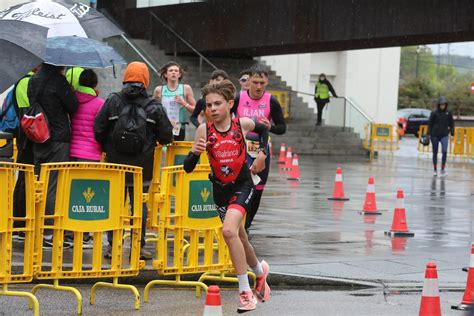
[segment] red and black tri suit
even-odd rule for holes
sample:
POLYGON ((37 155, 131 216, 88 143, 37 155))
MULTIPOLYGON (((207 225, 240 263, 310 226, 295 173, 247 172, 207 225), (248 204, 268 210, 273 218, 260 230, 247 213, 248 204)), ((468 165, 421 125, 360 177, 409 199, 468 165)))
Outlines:
POLYGON ((211 167, 210 179, 213 184, 213 195, 220 217, 223 222, 227 209, 234 208, 240 211, 244 216, 248 210, 254 193, 254 186, 246 160, 246 145, 239 119, 235 118, 231 122, 229 129, 223 132, 218 130, 212 122, 207 123, 207 140, 208 144, 206 149, 209 159, 211 167))

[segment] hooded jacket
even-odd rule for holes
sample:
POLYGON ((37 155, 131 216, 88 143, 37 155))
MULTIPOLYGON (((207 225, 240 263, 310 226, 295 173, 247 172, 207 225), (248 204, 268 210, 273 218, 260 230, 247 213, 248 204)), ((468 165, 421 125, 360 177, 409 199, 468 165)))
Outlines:
POLYGON ((28 98, 31 104, 36 98, 41 105, 46 116, 51 136, 49 142, 64 142, 69 143, 71 135, 70 116, 75 113, 78 107, 78 102, 70 85, 60 71, 62 68, 47 64, 43 64, 39 72, 32 76, 28 84, 28 98))
POLYGON ((454 122, 452 114, 448 110, 448 103, 444 97, 440 97, 437 109, 431 112, 428 125, 428 134, 432 137, 444 137, 450 134, 454 137, 454 122), (446 105, 445 109, 443 110, 440 109, 440 104, 442 104, 445 103, 446 105))
MULTIPOLYGON (((138 104, 149 97, 145 87, 148 85, 149 79, 148 71, 144 72, 146 65, 136 65, 141 63, 134 62, 129 65, 125 71, 123 88, 119 95, 115 94, 111 94, 106 100, 104 105, 95 119, 94 128, 95 139, 99 142, 106 153, 106 161, 109 162, 139 166, 143 168, 143 180, 146 181, 152 180, 154 151, 157 141, 163 145, 171 143, 173 139, 171 122, 170 122, 162 105, 157 101, 153 101, 145 108, 147 117, 156 122, 155 124, 147 123, 146 138, 143 151, 134 155, 128 155, 120 153, 112 146, 112 138, 115 122, 108 119, 115 114, 112 113, 120 113, 129 101, 134 104, 138 104), (132 83, 128 80, 139 80, 132 83)), ((127 178, 127 184, 130 184, 130 179, 127 178)))
POLYGON ((102 150, 100 144, 94 139, 94 121, 98 113, 104 104, 104 100, 98 97, 93 89, 79 86, 78 87, 80 91, 76 91, 75 94, 80 105, 76 113, 72 117, 71 123, 72 131, 70 151, 70 156, 76 158, 100 161, 102 156, 102 150))

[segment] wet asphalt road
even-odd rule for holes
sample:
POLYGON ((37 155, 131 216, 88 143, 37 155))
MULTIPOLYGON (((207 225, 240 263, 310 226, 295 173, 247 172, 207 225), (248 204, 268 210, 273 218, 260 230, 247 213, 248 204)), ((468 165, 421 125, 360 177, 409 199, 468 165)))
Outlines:
MULTIPOLYGON (((420 303, 420 293, 389 292, 385 293, 379 290, 353 291, 344 292, 338 291, 325 291, 278 290, 273 292, 270 300, 263 304, 258 304, 256 310, 246 315, 350 315, 390 315, 397 316, 418 314, 420 303)), ((79 287, 84 299, 84 315, 177 315, 202 315, 205 298, 195 298, 193 291, 179 290, 151 290, 149 303, 142 303, 140 311, 134 311, 133 306, 133 299, 127 291, 121 291, 101 290, 97 292, 95 305, 88 304, 89 287, 79 287)), ((42 315, 75 315, 75 301, 67 294, 41 290, 38 295, 42 315)), ((14 298, 7 300, 0 297, 0 315, 25 315, 29 314, 25 300, 14 298)), ((237 291, 222 291, 223 315, 237 315, 236 311, 237 303, 236 299, 237 291)), ((450 304, 454 301, 460 300, 462 293, 452 292, 443 292, 441 302, 443 315, 465 315, 461 312, 450 310, 450 304)), ((139 288, 141 294, 143 289, 139 288)))

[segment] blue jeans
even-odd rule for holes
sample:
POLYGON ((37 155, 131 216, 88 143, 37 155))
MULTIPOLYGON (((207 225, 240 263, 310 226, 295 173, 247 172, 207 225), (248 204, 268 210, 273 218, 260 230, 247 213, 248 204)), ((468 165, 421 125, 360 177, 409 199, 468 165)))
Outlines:
MULTIPOLYGON (((145 245, 146 224, 147 218, 147 207, 146 203, 143 203, 142 210, 142 222, 141 243, 142 249, 145 245)), ((126 199, 127 193, 128 191, 130 201, 133 201, 134 197, 134 187, 132 186, 127 186, 125 192, 125 201, 126 199)), ((113 238, 113 232, 108 230, 107 234, 107 238, 110 245, 111 246, 112 246, 113 238)), ((149 187, 147 186, 143 186, 143 192, 148 192, 149 187)), ((133 215, 133 202, 131 205, 131 211, 133 215)))
POLYGON ((437 166, 437 156, 438 152, 439 144, 441 141, 442 149, 442 166, 443 170, 446 164, 448 147, 448 136, 445 136, 441 137, 431 137, 432 144, 433 158, 433 165, 436 170, 437 166))

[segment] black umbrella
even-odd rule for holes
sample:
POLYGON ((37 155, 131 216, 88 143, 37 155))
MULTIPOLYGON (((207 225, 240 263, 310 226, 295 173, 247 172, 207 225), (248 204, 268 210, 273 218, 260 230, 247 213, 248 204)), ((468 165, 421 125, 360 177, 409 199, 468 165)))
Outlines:
POLYGON ((105 38, 123 34, 123 32, 102 14, 95 9, 81 3, 68 0, 61 0, 51 1, 44 0, 40 1, 28 2, 13 6, 3 11, 0 11, 0 19, 7 20, 20 20, 44 26, 49 28, 48 37, 65 36, 79 36, 92 38, 101 41, 105 38))
POLYGON ((25 22, 12 20, 8 21, 0 20, 0 69, 2 73, 0 76, 0 92, 4 91, 32 69, 43 62, 46 52, 46 41, 48 29, 37 25, 25 22))

